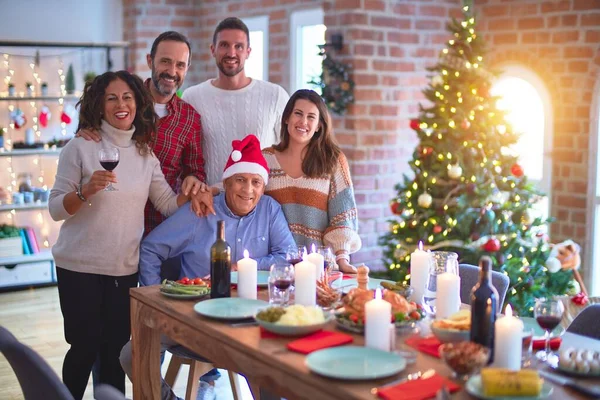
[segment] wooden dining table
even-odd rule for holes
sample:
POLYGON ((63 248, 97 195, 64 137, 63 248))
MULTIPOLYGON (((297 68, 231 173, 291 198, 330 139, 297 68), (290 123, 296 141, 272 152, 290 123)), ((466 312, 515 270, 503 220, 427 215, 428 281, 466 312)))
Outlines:
MULTIPOLYGON (((305 364, 305 355, 289 351, 285 345, 295 338, 261 338, 260 328, 256 326, 233 326, 231 322, 214 320, 201 316, 194 311, 193 306, 198 301, 171 299, 161 295, 158 286, 130 289, 133 362, 133 400, 160 399, 160 334, 164 334, 198 354, 210 360, 217 366, 244 375, 253 388, 260 387, 287 399, 348 399, 375 399, 371 389, 403 377, 410 373, 433 368, 437 373, 447 377, 451 376, 451 371, 442 360, 417 352, 416 362, 407 365, 403 371, 389 378, 363 381, 351 381, 326 378, 311 372, 305 364)), ((583 339, 596 350, 600 350, 600 341, 566 333, 563 337, 563 345, 580 347, 583 339)), ((554 389, 550 399, 588 398, 571 389, 552 384, 554 389)), ((474 398, 463 389, 451 395, 451 399, 467 399, 474 398)), ((354 345, 362 346, 364 342, 362 335, 354 335, 354 345)), ((259 299, 268 299, 266 291, 259 291, 259 299)), ((336 329, 333 322, 329 329, 336 329)), ((399 336, 398 341, 405 339, 399 336)), ((343 370, 344 364, 338 367, 343 370)))

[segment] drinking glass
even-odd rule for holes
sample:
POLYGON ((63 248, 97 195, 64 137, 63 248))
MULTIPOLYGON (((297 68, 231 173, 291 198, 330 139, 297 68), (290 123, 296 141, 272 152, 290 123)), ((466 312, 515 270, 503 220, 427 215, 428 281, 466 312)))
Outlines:
POLYGON ((432 251, 430 257, 429 272, 422 300, 422 304, 426 312, 430 317, 435 318, 436 312, 437 282, 438 275, 448 272, 458 275, 458 254, 454 252, 436 251, 432 251))
POLYGON ((332 251, 330 247, 326 246, 320 246, 316 251, 324 257, 324 267, 326 272, 332 271, 336 269, 336 263, 335 256, 332 251))
POLYGON ((564 308, 563 304, 560 300, 552 298, 539 298, 541 299, 536 299, 534 309, 534 317, 541 328, 545 330, 544 341, 545 339, 545 350, 537 353, 536 356, 543 361, 547 361, 551 354, 549 337, 550 339, 550 334, 560 323, 564 312, 564 308))
POLYGON ((276 263, 271 266, 268 282, 269 296, 269 303, 273 305, 284 307, 288 305, 289 301, 290 293, 294 278, 294 267, 288 263, 276 263))
MULTIPOLYGON (((100 163, 105 170, 109 171, 113 171, 117 167, 120 157, 119 149, 111 146, 99 150, 99 159, 100 163)), ((103 191, 118 191, 110 182, 107 187, 103 191)))
POLYGON ((534 328, 528 328, 530 329, 524 328, 522 336, 522 351, 521 364, 523 368, 527 368, 527 367, 531 366, 531 358, 530 360, 532 349, 532 345, 534 333, 534 328))
POLYGON ((307 252, 305 246, 289 245, 286 252, 286 259, 290 264, 294 265, 302 261, 303 255, 307 252))

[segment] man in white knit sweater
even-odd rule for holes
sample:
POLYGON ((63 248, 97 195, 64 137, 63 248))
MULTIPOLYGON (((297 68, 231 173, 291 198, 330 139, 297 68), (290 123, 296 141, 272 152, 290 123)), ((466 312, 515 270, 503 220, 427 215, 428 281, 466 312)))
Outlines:
POLYGON ((247 77, 244 70, 244 65, 251 52, 248 27, 239 19, 231 17, 221 21, 216 27, 210 49, 219 70, 218 77, 188 88, 183 94, 182 98, 196 109, 202 117, 203 137, 203 153, 205 157, 205 169, 207 177, 207 184, 212 185, 219 184, 221 180, 222 167, 226 162, 229 155, 229 144, 236 139, 240 140, 249 134, 255 134, 259 139, 263 149, 279 142, 282 113, 289 98, 287 92, 279 85, 247 77))

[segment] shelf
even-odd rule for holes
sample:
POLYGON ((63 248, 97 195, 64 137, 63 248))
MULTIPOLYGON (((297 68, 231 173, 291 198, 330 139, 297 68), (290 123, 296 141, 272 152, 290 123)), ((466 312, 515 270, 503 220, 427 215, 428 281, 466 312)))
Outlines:
POLYGON ((12 265, 17 264, 37 262, 44 261, 53 261, 52 252, 46 250, 39 253, 30 255, 25 255, 10 257, 0 257, 0 265, 12 265))
POLYGON ((44 148, 36 149, 18 149, 10 151, 0 148, 0 157, 14 157, 18 156, 41 155, 57 155, 61 153, 61 148, 53 149, 42 149, 44 148))
POLYGON ((79 100, 80 96, 73 94, 69 94, 64 96, 0 96, 0 101, 7 101, 7 102, 11 101, 15 102, 22 101, 57 101, 60 99, 71 101, 79 100))
POLYGON ((4 204, 0 205, 0 212, 13 210, 18 211, 37 210, 48 209, 48 202, 35 202, 37 203, 21 204, 4 204))
POLYGON ((55 42, 33 41, 23 41, 14 40, 10 41, 0 41, 0 47, 34 47, 69 48, 105 48, 103 49, 112 48, 126 48, 129 46, 129 42, 55 42))

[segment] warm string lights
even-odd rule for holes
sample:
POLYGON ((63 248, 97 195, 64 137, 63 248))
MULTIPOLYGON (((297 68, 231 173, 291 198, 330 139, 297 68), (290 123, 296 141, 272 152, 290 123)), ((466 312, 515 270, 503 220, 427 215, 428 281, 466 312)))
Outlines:
MULTIPOLYGON (((66 90, 65 79, 66 79, 63 61, 61 57, 58 58, 59 67, 57 71, 60 81, 60 92, 58 101, 59 103, 59 114, 61 117, 64 110, 64 98, 66 95, 66 90)), ((65 137, 67 133, 66 128, 67 124, 61 120, 60 124, 61 126, 61 135, 65 137)))

